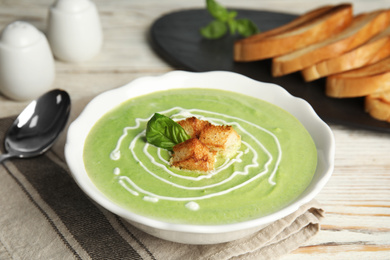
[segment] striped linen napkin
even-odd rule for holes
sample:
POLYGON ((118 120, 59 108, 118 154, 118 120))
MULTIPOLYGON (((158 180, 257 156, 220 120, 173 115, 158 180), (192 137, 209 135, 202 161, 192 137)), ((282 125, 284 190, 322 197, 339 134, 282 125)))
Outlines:
MULTIPOLYGON (((73 180, 63 159, 62 150, 52 149, 44 155, 29 159, 11 159, 0 166, 0 260, 13 259, 144 259, 252 259, 274 259, 288 253, 302 245, 309 239, 319 232, 323 211, 317 202, 313 201, 302 207, 296 212, 270 225, 257 233, 245 238, 232 242, 214 245, 190 245, 175 243, 159 239, 140 231, 121 218, 111 213, 92 202, 81 190, 73 180)), ((0 122, 0 140, 2 140, 7 129, 13 122, 14 118, 2 118, 0 122)), ((64 137, 56 143, 56 147, 63 148, 64 137)))

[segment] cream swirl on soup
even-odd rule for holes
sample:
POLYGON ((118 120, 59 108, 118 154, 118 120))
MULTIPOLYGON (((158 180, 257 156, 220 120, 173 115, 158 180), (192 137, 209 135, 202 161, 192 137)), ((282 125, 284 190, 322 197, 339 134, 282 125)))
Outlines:
MULTIPOLYGON (((222 195, 244 186, 266 174, 269 176, 268 181, 270 185, 275 185, 274 177, 282 156, 279 140, 273 133, 260 126, 239 118, 219 113, 203 110, 176 107, 165 111, 159 111, 158 113, 165 115, 169 113, 174 120, 178 120, 189 117, 196 117, 216 124, 225 125, 233 125, 241 133, 243 140, 251 139, 255 145, 252 145, 247 142, 243 141, 244 150, 238 152, 236 156, 231 159, 227 159, 209 175, 200 175, 195 177, 184 174, 178 174, 172 171, 168 161, 161 154, 163 148, 150 148, 151 145, 139 140, 145 138, 145 130, 142 130, 140 122, 146 122, 151 118, 136 118, 133 126, 128 126, 123 129, 123 133, 118 140, 114 150, 109 154, 112 160, 120 160, 120 148, 129 131, 139 132, 131 142, 128 148, 131 152, 134 159, 138 162, 145 172, 151 175, 159 181, 164 182, 177 188, 191 190, 203 190, 217 187, 243 175, 249 175, 249 168, 253 168, 257 173, 248 180, 243 180, 240 184, 215 192, 206 195, 195 197, 173 197, 165 196, 151 192, 144 188, 139 187, 129 176, 119 176, 118 183, 136 197, 143 193, 146 197, 148 201, 156 202, 161 199, 165 200, 180 201, 191 201, 200 200, 222 195), (203 186, 189 186, 181 185, 172 180, 172 177, 198 181, 206 178, 210 178, 229 168, 233 164, 238 164, 242 162, 241 157, 246 156, 251 157, 251 163, 245 166, 241 171, 235 170, 224 180, 211 184, 203 186), (277 154, 276 158, 272 155, 257 136, 255 131, 251 132, 245 129, 248 124, 258 131, 265 133, 273 140, 277 150, 277 154), (135 148, 136 145, 143 145, 142 151, 146 154, 152 164, 169 174, 167 179, 150 170, 138 157, 135 148), (268 158, 265 163, 258 162, 259 152, 268 158), (153 154, 149 151, 157 149, 157 153, 153 154), (274 167, 270 167, 271 161, 275 161, 274 167)), ((113 170, 118 171, 119 167, 117 167, 113 170)))

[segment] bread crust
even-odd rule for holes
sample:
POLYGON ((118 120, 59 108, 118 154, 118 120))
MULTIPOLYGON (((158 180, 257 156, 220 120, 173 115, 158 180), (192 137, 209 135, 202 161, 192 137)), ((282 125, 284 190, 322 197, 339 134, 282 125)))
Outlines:
MULTIPOLYGON (((265 37, 269 37, 282 34, 283 33, 290 31, 296 30, 298 27, 303 25, 317 17, 318 17, 335 8, 335 6, 333 5, 329 5, 325 6, 320 7, 303 14, 299 16, 290 22, 288 23, 273 29, 259 33, 256 34, 237 41, 236 43, 238 44, 255 43, 265 38, 265 37)), ((352 5, 348 4, 351 8, 352 8, 352 5)))
POLYGON ((341 31, 351 23, 353 15, 352 4, 342 4, 335 6, 326 6, 316 9, 301 16, 295 19, 291 22, 278 28, 261 33, 255 35, 235 42, 234 47, 234 60, 242 62, 254 61, 278 56, 320 41, 325 39, 334 34, 341 31))
POLYGON ((326 95, 337 98, 360 97, 368 95, 385 91, 390 90, 390 57, 389 57, 376 63, 354 70, 348 71, 343 73, 337 74, 327 77, 326 86, 326 95))
POLYGON ((324 41, 311 45, 306 48, 298 50, 288 54, 274 58, 272 64, 272 73, 274 77, 282 76, 294 72, 299 71, 324 60, 336 57, 348 51, 353 49, 367 41, 374 36, 382 31, 390 25, 390 10, 380 10, 374 12, 362 14, 355 17, 351 25, 347 29, 336 35, 324 41))
POLYGON ((385 91, 387 92, 383 92, 369 95, 365 97, 365 111, 368 113, 374 118, 378 120, 390 122, 390 91, 385 91))
POLYGON ((378 35, 374 37, 369 41, 358 47, 340 56, 325 60, 302 70, 302 76, 306 82, 312 81, 320 78, 339 73, 372 64, 390 56, 390 25, 388 28, 378 35))
POLYGON ((390 89, 390 72, 384 73, 367 77, 345 78, 328 78, 326 85, 326 95, 330 97, 339 98, 362 97, 371 94, 379 92, 390 89))
POLYGON ((379 74, 390 71, 390 57, 381 60, 377 62, 360 68, 330 76, 328 77, 331 78, 349 78, 364 77, 379 74))

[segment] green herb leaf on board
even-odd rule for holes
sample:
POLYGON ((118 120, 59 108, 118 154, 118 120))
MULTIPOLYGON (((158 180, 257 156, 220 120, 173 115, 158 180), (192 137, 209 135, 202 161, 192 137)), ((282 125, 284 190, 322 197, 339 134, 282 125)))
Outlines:
POLYGON ((206 5, 208 11, 215 20, 211 21, 207 26, 200 28, 200 33, 204 38, 211 39, 216 39, 220 38, 226 34, 229 29, 230 34, 233 35, 237 33, 242 36, 247 37, 259 32, 258 28, 253 22, 248 19, 236 19, 237 13, 236 11, 230 11, 224 7, 214 0, 206 0, 206 5))

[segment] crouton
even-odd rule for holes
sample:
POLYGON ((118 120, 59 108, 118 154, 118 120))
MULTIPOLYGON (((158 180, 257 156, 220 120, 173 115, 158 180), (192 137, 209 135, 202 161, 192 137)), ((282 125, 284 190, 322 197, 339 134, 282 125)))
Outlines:
POLYGON ((185 131, 189 135, 193 138, 194 137, 199 138, 200 133, 202 129, 206 126, 210 124, 208 121, 200 120, 195 117, 189 117, 191 118, 187 118, 184 120, 178 121, 177 123, 182 126, 185 131))
POLYGON ((186 141, 176 145, 173 148, 173 154, 170 161, 171 166, 192 171, 209 172, 214 169, 215 158, 215 154, 209 150, 210 149, 196 138, 191 138, 186 141))
POLYGON ((201 132, 199 136, 199 140, 204 144, 212 151, 217 152, 221 156, 225 158, 232 157, 237 151, 240 147, 241 143, 241 138, 239 134, 234 130, 232 126, 224 125, 218 126, 210 124, 205 126, 201 132))
POLYGON ((232 126, 216 126, 207 121, 197 119, 196 117, 191 117, 177 122, 191 137, 190 139, 174 146, 173 149, 173 153, 170 162, 171 166, 182 169, 204 173, 207 173, 213 170, 217 157, 229 158, 235 155, 241 144, 241 138, 232 126))

